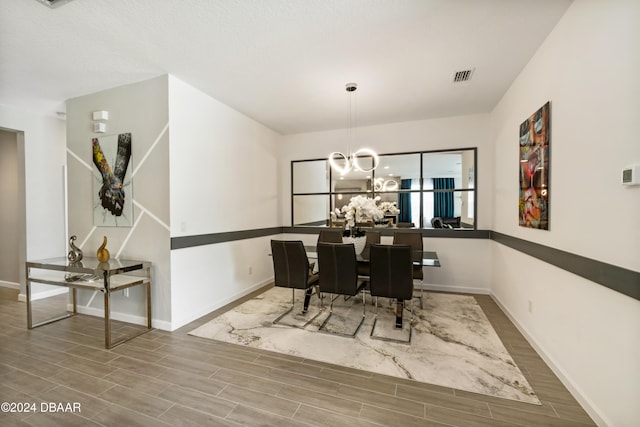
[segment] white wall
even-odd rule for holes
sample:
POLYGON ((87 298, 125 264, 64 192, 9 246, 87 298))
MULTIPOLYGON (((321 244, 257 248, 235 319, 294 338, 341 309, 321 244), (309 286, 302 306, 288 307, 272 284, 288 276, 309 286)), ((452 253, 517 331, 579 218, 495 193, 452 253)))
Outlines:
MULTIPOLYGON (((277 178, 277 145, 280 135, 243 115, 174 77, 169 76, 170 135, 171 143, 170 189, 171 195, 171 237, 175 237, 275 227, 281 225, 277 178)), ((206 245, 171 251, 172 293, 172 328, 177 328, 269 282, 273 275, 269 253, 269 238, 257 238, 240 241, 206 245)))
MULTIPOLYGON (((575 1, 491 115, 495 147, 494 230, 502 233, 640 272, 640 187, 626 188, 620 184, 621 169, 632 162, 640 163, 640 146, 637 135, 637 125, 640 114, 640 3, 636 1, 575 1), (527 229, 518 226, 518 125, 547 101, 551 101, 550 204, 550 231, 527 229)), ((614 426, 638 426, 640 420, 640 302, 495 243, 493 254, 494 281, 491 289, 498 301, 550 362, 599 424, 614 426), (532 304, 532 312, 527 311, 529 300, 532 304)))
MULTIPOLYGON (((20 274, 20 295, 24 298, 25 288, 24 263, 28 260, 33 260, 66 255, 66 239, 64 232, 63 168, 65 164, 65 122, 59 119, 0 105, 0 127, 9 130, 18 131, 19 187, 24 188, 25 193, 20 199, 21 209, 19 226, 21 237, 20 247, 13 249, 19 252, 20 274)), ((50 290, 49 285, 34 286, 34 298, 39 291, 50 290)))
MULTIPOLYGON (((152 261, 153 327, 173 330, 267 283, 272 277, 267 238, 258 238, 170 251, 171 238, 279 226, 276 144, 280 135, 231 109, 174 77, 165 76, 72 99, 67 102, 69 185, 69 234, 77 234, 80 247, 92 257, 104 234, 108 236, 112 256, 152 261), (132 188, 126 190, 134 201, 133 227, 101 227, 93 224, 91 138, 98 136, 92 132, 91 112, 99 110, 110 111, 106 135, 132 132, 132 188)), ((116 294, 114 301, 114 318, 143 320, 135 289, 129 299, 116 294)), ((80 294, 81 310, 100 315, 102 301, 89 293, 80 294)))
MULTIPOLYGON (((67 100, 67 141, 69 234, 77 236, 76 244, 83 250, 85 256, 94 257, 105 235, 108 239, 107 247, 112 257, 152 261, 152 327, 170 329, 171 313, 169 215, 169 181, 168 80, 166 75, 156 78, 67 100), (133 200, 133 224, 129 227, 108 227, 95 224, 93 220, 94 181, 91 143, 92 138, 123 133, 132 133, 131 183, 125 187, 125 196, 133 200), (92 111, 108 110, 107 132, 103 134, 93 133, 92 111)), ((143 287, 133 287, 126 298, 120 293, 115 293, 112 299, 113 318, 144 323, 143 287)), ((80 311, 97 315, 103 315, 103 299, 94 293, 86 291, 79 294, 80 311)))
MULTIPOLYGON (((356 136, 351 148, 370 147, 380 154, 416 151, 478 147, 477 181, 478 216, 477 221, 478 229, 492 229, 493 146, 490 137, 489 115, 467 116, 390 124, 357 128, 356 136)), ((424 243, 425 250, 436 250, 442 264, 441 268, 425 268, 425 284, 431 289, 466 292, 488 293, 491 282, 491 241, 482 239, 460 239, 426 238, 424 243)), ((290 226, 290 161, 325 157, 332 151, 346 151, 347 130, 338 130, 282 136, 283 141, 279 148, 280 192, 282 196, 282 223, 290 226)), ((299 238, 299 235, 287 235, 292 238, 299 238)), ((309 241, 315 243, 316 235, 309 241)))
MULTIPOLYGON (((372 148, 379 154, 415 151, 448 149, 478 147, 478 163, 476 167, 478 175, 477 191, 478 203, 478 229, 492 229, 492 204, 493 146, 490 137, 489 115, 474 115, 430 120, 396 123, 376 126, 360 127, 355 130, 355 138, 351 145, 352 149, 364 147, 372 148)), ((282 222, 286 225, 291 225, 290 210, 290 161, 317 158, 326 158, 331 151, 347 151, 347 129, 336 130, 283 136, 283 141, 279 148, 279 168, 281 175, 280 192, 283 196, 282 201, 282 222)))

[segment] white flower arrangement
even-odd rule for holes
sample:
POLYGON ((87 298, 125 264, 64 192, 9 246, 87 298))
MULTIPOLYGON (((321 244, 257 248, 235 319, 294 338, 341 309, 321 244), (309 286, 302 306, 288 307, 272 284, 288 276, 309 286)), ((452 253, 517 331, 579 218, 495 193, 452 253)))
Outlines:
POLYGON ((330 214, 334 220, 339 216, 344 217, 347 227, 350 231, 350 235, 354 237, 365 235, 356 224, 368 221, 378 222, 384 219, 385 211, 394 214, 400 213, 394 202, 380 202, 380 197, 370 198, 360 195, 351 198, 349 203, 340 209, 336 209, 330 214))
POLYGON ((397 207, 396 202, 381 202, 378 207, 382 210, 384 214, 388 213, 392 215, 397 215, 401 212, 400 211, 397 207))

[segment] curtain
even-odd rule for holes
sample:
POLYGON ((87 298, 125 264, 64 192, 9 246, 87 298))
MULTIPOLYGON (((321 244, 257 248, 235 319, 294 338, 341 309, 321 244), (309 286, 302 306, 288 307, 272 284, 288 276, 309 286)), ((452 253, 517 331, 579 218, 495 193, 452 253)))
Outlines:
MULTIPOLYGON (((411 222, 411 193, 400 193, 399 198, 398 207, 400 211, 398 219, 398 222, 411 222)), ((400 184, 400 188, 406 190, 411 189, 411 179, 402 179, 400 184)))
POLYGON ((434 195, 434 217, 448 218, 454 216, 454 195, 453 191, 436 191, 439 190, 450 190, 454 189, 454 178, 433 178, 433 184, 435 192, 434 195))

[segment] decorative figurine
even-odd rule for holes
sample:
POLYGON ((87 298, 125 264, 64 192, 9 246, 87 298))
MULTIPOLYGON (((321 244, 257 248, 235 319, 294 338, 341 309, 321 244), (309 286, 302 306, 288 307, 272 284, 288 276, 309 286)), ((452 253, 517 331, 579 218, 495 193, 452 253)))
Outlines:
POLYGON ((81 261, 83 257, 83 254, 81 250, 73 243, 76 239, 76 235, 74 235, 70 237, 69 242, 70 249, 71 249, 68 254, 68 259, 71 263, 75 263, 81 261))
POLYGON ((107 242, 107 238, 108 237, 104 236, 103 244, 98 248, 97 253, 97 257, 98 261, 103 262, 107 262, 110 258, 110 254, 106 247, 107 242))

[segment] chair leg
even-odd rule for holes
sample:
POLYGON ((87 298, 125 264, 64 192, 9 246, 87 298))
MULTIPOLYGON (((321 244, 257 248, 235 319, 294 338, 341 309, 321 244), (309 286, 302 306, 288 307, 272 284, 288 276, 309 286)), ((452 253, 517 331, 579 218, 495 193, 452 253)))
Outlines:
POLYGON ((329 315, 327 316, 317 331, 327 333, 334 335, 338 335, 353 338, 356 336, 365 319, 366 310, 366 306, 364 296, 363 297, 363 313, 362 318, 354 332, 350 334, 337 332, 331 332, 324 330, 325 327, 329 320, 332 316, 333 312, 333 302, 339 297, 339 293, 334 299, 333 294, 330 294, 330 301, 329 315))
MULTIPOLYGON (((279 321, 293 310, 295 306, 295 288, 291 288, 292 290, 292 296, 291 307, 286 311, 276 318, 272 323, 275 324, 280 324, 279 321)), ((311 287, 305 290, 305 299, 302 314, 306 314, 308 309, 309 300, 313 291, 311 287)), ((300 325, 282 324, 283 325, 298 328, 304 328, 319 316, 322 310, 318 310, 318 313, 311 318, 306 321, 303 325, 299 326, 300 325)))
POLYGON ((303 314, 307 313, 310 301, 313 291, 313 287, 310 287, 306 289, 305 294, 304 303, 302 312, 303 314))
POLYGON ((400 300, 396 300, 396 320, 395 327, 399 329, 402 329, 403 323, 403 311, 404 301, 400 300))
POLYGON ((377 295, 376 297, 371 296, 374 302, 375 311, 374 309, 374 320, 371 331, 370 336, 371 337, 373 338, 374 336, 374 332, 378 318, 378 306, 377 301, 378 303, 378 299, 377 295))
POLYGON ((293 308, 293 304, 288 310, 283 313, 271 323, 275 324, 278 324, 280 320, 292 311, 294 307, 293 308))
MULTIPOLYGON (((371 338, 379 340, 401 343, 402 344, 410 344, 412 336, 412 328, 413 310, 411 300, 409 300, 411 317, 410 316, 409 329, 409 335, 407 340, 402 340, 391 338, 384 337, 380 336, 374 336, 375 327, 376 327, 378 311, 377 302, 377 298, 376 296, 375 311, 375 316, 370 335, 371 338)), ((396 301, 396 328, 402 329, 402 325, 404 301, 396 301)))
MULTIPOLYGON (((412 334, 413 314, 413 301, 411 300, 409 300, 410 313, 409 330, 409 336, 408 340, 409 344, 411 342, 412 334)), ((421 300, 421 305, 422 303, 422 298, 421 300)))
POLYGON ((334 294, 330 293, 330 301, 329 314, 323 322, 319 329, 320 330, 322 330, 328 321, 331 317, 333 313, 332 308, 333 310, 333 302, 334 300, 333 295, 334 294))
POLYGON ((424 281, 422 278, 420 281, 420 295, 421 296, 417 297, 420 301, 420 308, 423 309, 424 307, 423 300, 424 302, 424 281))

